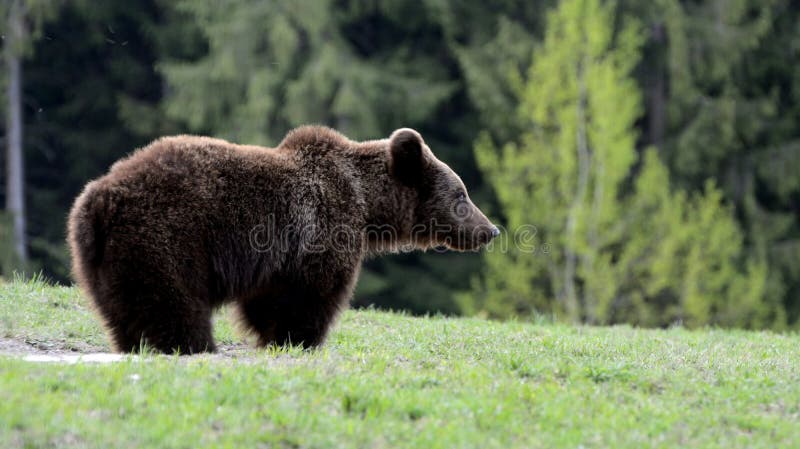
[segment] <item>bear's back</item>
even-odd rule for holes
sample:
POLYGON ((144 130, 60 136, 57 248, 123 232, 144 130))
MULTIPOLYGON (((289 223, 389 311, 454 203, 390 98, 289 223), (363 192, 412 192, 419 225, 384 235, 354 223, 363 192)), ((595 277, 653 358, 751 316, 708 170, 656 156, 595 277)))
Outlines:
POLYGON ((180 175, 196 177, 214 173, 227 168, 246 169, 248 165, 256 164, 258 159, 277 159, 272 164, 279 164, 274 149, 248 145, 236 145, 221 139, 199 136, 180 135, 176 136, 163 137, 136 151, 128 157, 115 163, 106 177, 111 179, 128 180, 135 176, 146 175, 153 178, 160 176, 180 175))
POLYGON ((277 148, 235 144, 216 138, 182 135, 161 138, 113 165, 108 174, 97 181, 95 189, 102 192, 113 206, 114 213, 109 224, 127 235, 138 234, 155 242, 180 240, 189 236, 223 244, 233 241, 247 243, 249 231, 265 224, 282 229, 303 229, 312 240, 321 239, 337 229, 360 229, 363 225, 365 204, 360 175, 347 155, 351 142, 334 131, 319 127, 302 127, 289 134, 277 148))

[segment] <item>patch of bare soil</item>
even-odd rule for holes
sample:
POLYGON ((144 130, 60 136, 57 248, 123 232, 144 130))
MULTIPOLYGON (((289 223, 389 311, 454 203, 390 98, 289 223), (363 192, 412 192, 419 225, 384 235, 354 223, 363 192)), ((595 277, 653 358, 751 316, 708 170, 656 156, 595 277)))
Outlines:
POLYGON ((33 339, 16 338, 0 337, 0 355, 7 355, 44 354, 54 355, 61 354, 72 354, 84 352, 96 352, 105 349, 87 344, 78 346, 62 341, 45 341, 33 339))
MULTIPOLYGON (((0 337, 0 356, 9 356, 34 362, 93 363, 108 363, 127 359, 128 355, 110 353, 108 348, 87 344, 76 345, 72 343, 57 341, 43 341, 31 339, 0 337)), ((271 363, 291 363, 292 357, 287 355, 267 356, 261 351, 254 350, 253 346, 243 343, 236 343, 232 344, 219 344, 216 353, 206 353, 180 357, 180 361, 201 360, 227 360, 239 363, 262 363, 268 360, 271 363)))

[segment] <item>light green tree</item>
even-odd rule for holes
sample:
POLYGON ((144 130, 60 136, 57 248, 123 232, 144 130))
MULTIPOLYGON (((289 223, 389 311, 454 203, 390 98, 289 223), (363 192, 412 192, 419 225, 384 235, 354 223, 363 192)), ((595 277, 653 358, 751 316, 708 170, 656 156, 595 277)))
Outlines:
MULTIPOLYGON (((615 3, 596 0, 567 0, 549 14, 544 43, 535 50, 532 65, 526 77, 512 76, 522 99, 517 112, 528 131, 498 151, 485 134, 476 147, 476 159, 497 196, 512 240, 504 251, 500 247, 487 254, 485 275, 474 283, 473 292, 460 297, 467 310, 500 317, 550 312, 567 320, 600 323, 626 321, 654 326, 681 320, 692 325, 711 323, 738 324, 745 319, 732 314, 760 309, 765 268, 752 264, 742 272, 741 234, 719 191, 711 185, 697 196, 671 192, 668 174, 653 151, 647 154, 638 177, 630 178, 637 159, 635 123, 641 114, 641 94, 630 74, 638 62, 642 35, 637 22, 618 20, 615 3), (533 244, 520 245, 520 230, 530 232, 535 225, 533 244), (631 181, 635 187, 633 194, 624 195, 631 181)), ((756 319, 742 324, 764 325, 756 319)))
POLYGON ((619 240, 617 194, 636 157, 634 122, 640 111, 638 90, 628 75, 637 60, 637 51, 641 40, 635 24, 627 24, 616 37, 613 32, 614 6, 595 0, 574 0, 561 3, 557 9, 549 14, 544 42, 537 50, 525 84, 518 79, 522 101, 518 112, 530 126, 517 144, 507 144, 499 154, 485 139, 477 146, 476 157, 498 196, 510 231, 531 224, 536 226, 539 246, 546 244, 553 250, 546 254, 522 253, 511 244, 509 256, 494 254, 488 259, 489 270, 498 269, 502 272, 522 268, 515 278, 521 280, 515 302, 524 304, 530 296, 539 307, 554 295, 555 301, 549 309, 571 320, 594 319, 597 305, 610 302, 612 292, 606 278, 612 275, 603 249, 619 240), (529 287, 531 274, 540 280, 529 287))
POLYGON ((623 220, 627 221, 624 238, 614 255, 617 286, 612 309, 606 311, 608 320, 614 322, 630 322, 654 326, 682 322, 690 326, 709 324, 760 328, 782 324, 783 313, 766 304, 764 297, 768 266, 757 258, 745 257, 742 232, 734 219, 731 208, 724 203, 722 191, 709 180, 701 193, 689 194, 681 190, 671 193, 669 173, 654 149, 646 151, 640 172, 634 181, 634 191, 625 201, 623 220))

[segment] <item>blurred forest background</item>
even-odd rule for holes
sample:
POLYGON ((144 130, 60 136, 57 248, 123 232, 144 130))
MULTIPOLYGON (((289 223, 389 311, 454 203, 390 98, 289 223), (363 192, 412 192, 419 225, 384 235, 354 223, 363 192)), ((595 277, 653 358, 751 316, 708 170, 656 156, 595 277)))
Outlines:
POLYGON ((60 283, 70 283, 68 254, 65 245, 65 216, 85 182, 104 173, 114 161, 158 136, 179 133, 209 134, 238 142, 273 146, 294 126, 310 123, 328 124, 354 139, 383 138, 402 125, 417 128, 437 155, 461 174, 476 203, 513 236, 519 227, 536 226, 525 252, 518 245, 481 254, 419 253, 396 255, 366 262, 354 303, 425 313, 476 314, 499 318, 553 315, 568 321, 666 326, 674 323, 781 329, 800 327, 800 3, 792 0, 423 0, 257 0, 181 1, 4 0, 0 6, 3 62, 1 75, 4 111, 0 237, 0 273, 8 279, 13 271, 39 272, 60 283))

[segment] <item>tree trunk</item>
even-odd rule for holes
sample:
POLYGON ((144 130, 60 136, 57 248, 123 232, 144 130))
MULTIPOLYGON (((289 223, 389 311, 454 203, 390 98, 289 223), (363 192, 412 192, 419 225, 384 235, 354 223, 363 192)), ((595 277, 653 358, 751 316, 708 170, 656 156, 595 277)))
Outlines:
POLYGON ((651 75, 646 82, 646 94, 648 106, 648 136, 649 144, 654 145, 660 152, 662 149, 666 126, 666 86, 665 77, 666 65, 665 58, 666 33, 665 26, 661 23, 652 24, 651 31, 651 37, 657 50, 655 53, 657 59, 651 75))
POLYGON ((27 251, 24 188, 24 165, 22 149, 22 129, 23 125, 22 108, 22 84, 21 49, 24 37, 24 20, 22 6, 19 1, 14 1, 10 7, 5 46, 5 60, 8 73, 7 88, 7 98, 8 102, 6 119, 7 169, 6 209, 11 215, 13 224, 14 248, 21 263, 25 264, 27 260, 27 251))
POLYGON ((582 63, 578 65, 577 72, 579 91, 576 112, 576 126, 577 132, 576 136, 577 166, 577 188, 567 217, 566 230, 564 280, 564 301, 565 311, 570 321, 576 322, 580 321, 580 309, 576 284, 577 255, 575 250, 577 237, 576 233, 578 214, 584 206, 589 181, 591 165, 591 157, 587 141, 586 118, 587 95, 582 63))

